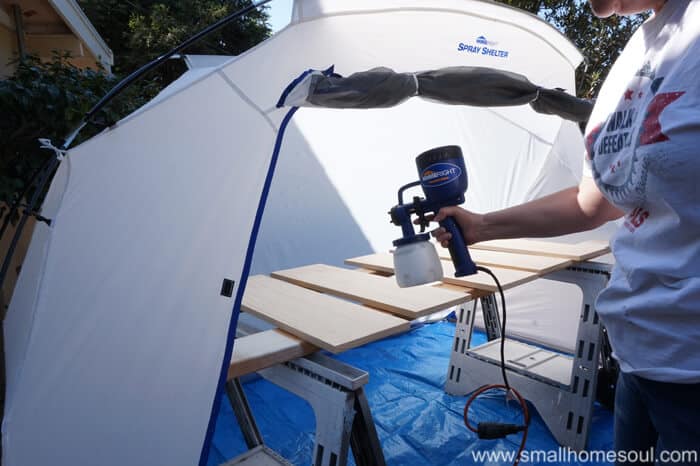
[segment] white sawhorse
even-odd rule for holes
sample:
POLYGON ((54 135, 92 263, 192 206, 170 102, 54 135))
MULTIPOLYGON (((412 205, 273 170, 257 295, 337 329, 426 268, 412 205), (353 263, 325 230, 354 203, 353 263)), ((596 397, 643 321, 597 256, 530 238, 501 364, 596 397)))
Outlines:
MULTIPOLYGON (((582 262, 547 275, 547 279, 571 283, 581 287, 583 298, 577 335, 576 353, 572 357, 510 339, 506 340, 505 352, 509 381, 523 396, 534 405, 557 441, 562 445, 578 450, 585 449, 596 392, 597 375, 603 339, 602 328, 594 306, 595 299, 608 282, 610 265, 592 262, 582 262)), ((489 343, 471 349, 470 344, 474 321, 474 313, 471 309, 459 311, 445 389, 449 393, 455 395, 465 395, 474 391, 488 381, 495 382, 501 380, 500 365, 500 326, 494 294, 482 299, 482 307, 489 343)))

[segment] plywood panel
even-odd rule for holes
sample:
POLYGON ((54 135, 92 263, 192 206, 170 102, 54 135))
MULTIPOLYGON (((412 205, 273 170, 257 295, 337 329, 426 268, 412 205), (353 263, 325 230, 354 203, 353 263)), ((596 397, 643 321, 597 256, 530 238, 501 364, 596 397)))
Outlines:
POLYGON ((393 257, 391 253, 376 253, 372 254, 348 259, 344 261, 346 264, 380 272, 393 274, 394 270, 393 257))
MULTIPOLYGON (((444 289, 453 291, 457 291, 469 294, 472 300, 481 298, 490 294, 490 292, 462 286, 449 284, 442 282, 438 282, 431 285, 430 286, 440 289, 444 289)), ((373 270, 368 268, 359 267, 352 270, 353 272, 385 277, 392 277, 394 272, 382 272, 377 270, 373 270)))
MULTIPOLYGON (((494 292, 498 290, 494 280, 491 276, 484 272, 479 271, 477 274, 464 277, 454 277, 454 264, 450 261, 441 260, 444 274, 443 281, 446 283, 475 288, 476 289, 494 292)), ((526 271, 493 267, 488 267, 498 279, 503 289, 506 290, 527 282, 532 281, 539 277, 535 273, 526 271)))
POLYGON ((242 376, 274 365, 307 355, 319 349, 311 344, 278 329, 274 329, 235 338, 234 347, 228 374, 229 379, 242 376))
POLYGON ((570 244, 531 240, 517 239, 509 239, 507 240, 496 240, 477 243, 470 246, 471 249, 482 249, 506 252, 561 257, 578 261, 588 260, 605 254, 610 252, 609 243, 601 241, 587 241, 575 244, 570 244))
MULTIPOLYGON (((560 257, 515 253, 474 248, 470 248, 469 251, 473 261, 479 265, 490 267, 496 267, 529 271, 541 276, 554 271, 563 269, 572 264, 573 260, 560 257)), ((449 251, 444 248, 438 248, 439 258, 449 260, 450 258, 449 251)))
MULTIPOLYGON (((493 280, 490 276, 485 273, 481 272, 471 276, 458 278, 454 277, 454 267, 451 261, 446 261, 442 261, 443 266, 444 282, 456 285, 489 291, 496 291, 497 289, 493 280)), ((353 258, 345 261, 347 264, 384 272, 393 272, 393 259, 390 253, 379 253, 370 255, 353 258)), ((536 274, 532 272, 494 267, 489 267, 497 277, 504 289, 508 289, 526 282, 531 281, 537 278, 536 274)))
POLYGON ((266 276, 259 275, 248 278, 242 305, 243 310, 273 323, 288 332, 319 347, 335 353, 347 350, 384 337, 406 331, 410 328, 408 321, 381 311, 375 310, 326 295, 266 276))
POLYGON ((355 271, 321 264, 307 266, 273 273, 273 277, 315 290, 349 299, 411 319, 421 317, 459 304, 471 299, 467 291, 458 292, 427 286, 420 286, 408 288, 400 288, 396 283, 395 279, 367 274, 362 274, 355 271))

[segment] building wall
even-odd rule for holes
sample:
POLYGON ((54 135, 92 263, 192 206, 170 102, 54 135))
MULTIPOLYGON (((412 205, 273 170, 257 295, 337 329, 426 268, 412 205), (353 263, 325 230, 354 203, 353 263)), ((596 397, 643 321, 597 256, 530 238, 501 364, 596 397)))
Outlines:
MULTIPOLYGON (((17 3, 23 11, 34 11, 33 7, 40 9, 40 14, 24 17, 24 41, 27 53, 37 56, 43 60, 50 61, 54 55, 54 51, 69 52, 71 57, 70 62, 78 68, 90 68, 95 69, 106 68, 108 72, 111 62, 111 51, 104 49, 108 57, 106 63, 104 57, 95 57, 84 41, 94 43, 99 36, 82 12, 76 13, 77 6, 70 11, 76 16, 83 19, 77 20, 84 37, 74 33, 49 3, 44 0, 30 0, 17 3)), ((0 1, 0 79, 10 76, 14 71, 15 67, 7 63, 14 60, 18 57, 18 48, 14 17, 6 2, 0 1)), ((62 8, 69 8, 64 5, 62 8)))
POLYGON ((16 34, 12 26, 13 22, 5 12, 0 9, 0 79, 8 76, 12 74, 15 68, 7 63, 17 57, 14 55, 17 48, 16 34))
MULTIPOLYGON (((35 217, 29 217, 16 246, 15 253, 12 260, 6 277, 5 282, 0 290, 0 320, 4 320, 5 314, 14 290, 14 287, 19 276, 23 260, 26 255, 36 222, 35 217)), ((16 225, 10 224, 0 240, 0 261, 4 260, 5 253, 8 251, 16 230, 16 225)), ((0 211, 6 212, 10 208, 4 203, 0 202, 0 211)))

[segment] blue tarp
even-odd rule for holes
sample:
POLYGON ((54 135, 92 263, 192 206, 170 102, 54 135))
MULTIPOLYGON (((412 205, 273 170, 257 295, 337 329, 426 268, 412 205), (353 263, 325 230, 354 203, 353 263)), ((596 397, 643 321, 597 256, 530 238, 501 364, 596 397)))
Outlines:
MULTIPOLYGON (((454 324, 444 321, 414 329, 408 333, 348 351, 334 357, 371 374, 365 389, 387 464, 405 466, 486 464, 491 465, 511 465, 509 460, 476 461, 473 455, 489 451, 516 452, 520 442, 520 433, 501 440, 480 440, 463 425, 463 410, 466 398, 448 395, 443 390, 454 332, 454 324)), ((245 384, 245 391, 266 444, 296 465, 311 465, 315 427, 313 412, 306 402, 260 378, 245 384)), ((208 464, 215 466, 244 452, 246 447, 227 398, 223 397, 208 464)), ((480 420, 521 423, 521 411, 515 402, 506 407, 502 393, 495 392, 481 397, 470 408, 470 419, 474 425, 480 420)), ((608 451, 612 449, 612 412, 596 404, 587 450, 608 451)), ((532 420, 525 449, 553 455, 559 448, 542 420, 531 406, 532 420)), ((564 464, 609 465, 613 463, 589 461, 584 463, 547 461, 546 464, 564 464)), ((484 334, 475 332, 472 345, 479 345, 486 341, 484 334)), ((500 383, 500 380, 490 380, 483 383, 500 383)), ((544 460, 527 464, 545 464, 544 460)))

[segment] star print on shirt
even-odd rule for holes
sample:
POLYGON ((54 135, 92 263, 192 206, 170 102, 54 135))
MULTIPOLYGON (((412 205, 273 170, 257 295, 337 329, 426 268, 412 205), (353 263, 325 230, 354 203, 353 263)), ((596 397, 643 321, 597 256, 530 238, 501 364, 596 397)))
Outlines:
POLYGON ((632 95, 633 97, 634 92, 632 89, 628 89, 624 94, 624 99, 627 100, 632 100, 632 95))
POLYGON ((661 114, 665 108, 686 93, 684 92, 673 92, 663 93, 656 95, 649 105, 645 117, 640 134, 640 145, 649 145, 669 140, 668 136, 663 133, 659 119, 661 114))

